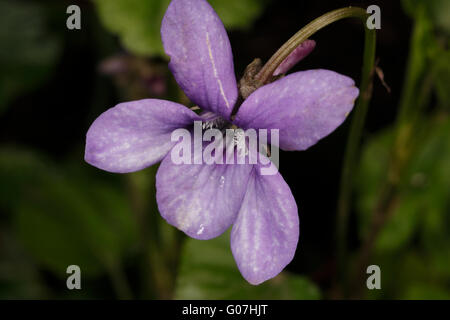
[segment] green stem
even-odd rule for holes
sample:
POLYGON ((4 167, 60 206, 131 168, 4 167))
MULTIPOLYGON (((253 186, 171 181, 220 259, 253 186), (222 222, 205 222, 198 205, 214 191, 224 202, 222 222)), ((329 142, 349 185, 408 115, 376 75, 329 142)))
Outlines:
POLYGON ((309 38, 312 35, 326 26, 339 20, 346 18, 359 18, 363 20, 365 25, 368 15, 364 9, 356 7, 346 7, 329 12, 317 18, 301 29, 284 44, 269 60, 263 67, 256 76, 255 79, 262 85, 270 81, 276 69, 289 55, 293 51, 303 42, 309 38))
POLYGON ((373 69, 375 61, 376 33, 374 29, 372 30, 365 28, 365 41, 360 91, 360 96, 356 104, 349 134, 343 162, 337 213, 337 228, 336 232, 337 242, 338 268, 340 283, 343 285, 344 295, 347 290, 347 234, 350 206, 351 194, 353 183, 352 171, 356 166, 358 158, 360 142, 368 109, 372 93, 372 83, 373 69))

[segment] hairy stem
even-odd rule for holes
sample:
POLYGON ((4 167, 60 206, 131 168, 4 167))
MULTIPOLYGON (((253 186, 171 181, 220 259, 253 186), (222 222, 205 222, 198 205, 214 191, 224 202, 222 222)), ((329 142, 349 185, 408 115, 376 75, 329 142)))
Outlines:
POLYGON ((303 42, 309 38, 312 35, 326 26, 332 23, 345 18, 359 18, 363 20, 365 25, 368 14, 364 9, 356 7, 347 7, 331 11, 317 18, 301 29, 284 44, 269 60, 258 73, 255 78, 261 86, 270 81, 273 76, 273 74, 277 68, 289 55, 293 51, 303 42))

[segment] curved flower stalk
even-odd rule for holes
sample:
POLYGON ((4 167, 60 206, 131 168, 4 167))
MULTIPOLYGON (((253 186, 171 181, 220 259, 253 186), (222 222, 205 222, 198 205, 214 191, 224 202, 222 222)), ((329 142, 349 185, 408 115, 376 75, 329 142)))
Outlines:
MULTIPOLYGON (((182 105, 168 101, 151 99, 122 103, 106 111, 95 120, 87 134, 85 158, 88 163, 106 171, 121 173, 137 171, 162 161, 156 177, 157 200, 159 211, 165 220, 191 237, 204 240, 219 236, 231 226, 231 248, 238 267, 244 278, 252 284, 259 284, 277 275, 294 258, 299 236, 299 221, 297 205, 289 187, 279 173, 272 175, 261 175, 261 164, 175 164, 171 157, 171 151, 178 143, 172 141, 171 135, 174 130, 182 128, 193 130, 194 122, 199 121, 220 129, 233 126, 245 129, 279 129, 279 147, 284 150, 305 150, 336 129, 347 117, 359 92, 352 79, 329 70, 312 70, 294 73, 257 89, 241 104, 236 114, 232 113, 238 100, 238 88, 235 76, 232 51, 226 31, 220 19, 206 0, 173 0, 169 6, 162 23, 161 33, 165 51, 170 57, 169 67, 177 82, 189 98, 205 112, 199 115, 182 105)), ((297 56, 306 54, 303 49, 297 56)), ((286 65, 281 71, 287 71, 286 65)))

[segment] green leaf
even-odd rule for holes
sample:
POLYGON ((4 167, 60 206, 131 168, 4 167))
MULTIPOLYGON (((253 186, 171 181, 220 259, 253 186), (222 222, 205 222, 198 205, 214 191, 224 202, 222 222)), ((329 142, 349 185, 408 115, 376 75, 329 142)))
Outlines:
POLYGON ((5 109, 9 102, 18 95, 33 88, 44 80, 49 75, 57 61, 60 51, 60 43, 48 30, 46 26, 46 12, 41 4, 33 3, 29 3, 22 1, 0 0, 0 43, 2 43, 0 50, 0 112, 5 109))
POLYGON ((175 295, 176 299, 320 299, 320 293, 317 287, 305 277, 284 272, 275 278, 264 283, 258 286, 254 286, 246 282, 240 274, 234 261, 229 245, 229 231, 218 238, 211 240, 205 241, 190 239, 186 242, 182 253, 181 262, 175 295))
MULTIPOLYGON (((135 54, 145 56, 164 56, 160 33, 161 21, 171 0, 93 0, 97 8, 101 21, 108 30, 118 35, 123 45, 129 50, 135 54)), ((227 28, 248 28, 261 13, 267 1, 265 0, 213 0, 209 2, 216 10, 227 28)))
POLYGON ((42 163, 37 156, 30 156, 31 153, 10 149, 0 151, 0 178, 5 186, 9 186, 15 198, 7 203, 11 213, 15 230, 21 242, 39 264, 61 276, 65 276, 67 266, 74 264, 79 266, 86 277, 117 268, 121 259, 135 242, 136 229, 128 203, 120 189, 108 182, 93 178, 81 170, 71 170, 64 167, 58 168, 46 159, 47 163, 42 163))
POLYGON ((160 29, 162 18, 171 0, 117 0, 113 1, 107 0, 93 0, 96 6, 102 22, 107 29, 118 35, 122 43, 127 49, 136 54, 150 56, 164 54, 160 34, 160 29))
POLYGON ((253 22, 261 15, 265 7, 269 2, 266 0, 210 0, 209 2, 216 11, 226 27, 232 29, 246 29, 252 26, 253 22))

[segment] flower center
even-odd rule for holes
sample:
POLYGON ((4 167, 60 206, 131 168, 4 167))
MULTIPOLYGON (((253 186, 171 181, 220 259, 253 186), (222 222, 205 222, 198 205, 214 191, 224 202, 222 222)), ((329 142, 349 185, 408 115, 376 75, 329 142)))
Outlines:
POLYGON ((232 127, 232 123, 231 123, 225 119, 211 112, 205 112, 200 116, 203 118, 202 127, 203 130, 213 129, 217 129, 223 132, 227 129, 232 127))
POLYGON ((245 145, 245 134, 243 130, 238 128, 234 124, 212 112, 205 112, 200 115, 203 119, 202 124, 202 130, 204 131, 212 129, 217 129, 222 132, 224 139, 225 137, 233 139, 230 141, 235 147, 242 143, 245 145), (226 130, 228 129, 232 129, 231 133, 226 130))

